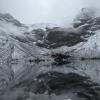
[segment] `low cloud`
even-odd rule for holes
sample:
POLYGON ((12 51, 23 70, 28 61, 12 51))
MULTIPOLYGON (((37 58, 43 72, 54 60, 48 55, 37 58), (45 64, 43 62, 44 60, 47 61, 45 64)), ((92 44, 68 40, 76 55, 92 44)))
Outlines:
POLYGON ((43 23, 51 23, 61 25, 67 25, 71 23, 73 19, 78 13, 82 7, 84 7, 85 4, 86 3, 81 0, 0 0, 0 10, 1 10, 5 11, 11 14, 16 18, 22 22, 26 24, 43 23))

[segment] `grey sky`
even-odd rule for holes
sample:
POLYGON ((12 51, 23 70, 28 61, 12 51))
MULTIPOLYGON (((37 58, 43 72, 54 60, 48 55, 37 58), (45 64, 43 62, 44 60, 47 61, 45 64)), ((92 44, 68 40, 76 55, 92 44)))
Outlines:
MULTIPOLYGON (((43 23, 52 23, 56 24, 63 25, 70 23, 71 21, 83 6, 86 4, 86 6, 89 4, 91 0, 0 0, 0 10, 6 12, 8 12, 9 13, 22 22, 26 24, 43 23), (88 4, 86 2, 88 1, 88 4)), ((100 0, 96 0, 98 1, 100 0)))

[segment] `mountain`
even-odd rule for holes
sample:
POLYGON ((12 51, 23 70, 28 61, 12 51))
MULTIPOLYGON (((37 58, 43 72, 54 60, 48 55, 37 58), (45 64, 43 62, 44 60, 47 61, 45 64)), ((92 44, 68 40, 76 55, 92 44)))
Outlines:
POLYGON ((85 43, 80 47, 78 48, 73 52, 75 57, 79 58, 92 59, 99 59, 100 57, 100 31, 98 31, 94 34, 96 35, 91 36, 86 43, 85 43))
POLYGON ((100 21, 100 17, 96 17, 95 14, 95 12, 91 9, 85 8, 84 7, 81 11, 76 17, 73 22, 73 26, 71 27, 65 27, 67 28, 60 27, 56 25, 48 24, 37 24, 36 26, 36 24, 32 26, 33 30, 31 29, 30 33, 29 31, 30 36, 30 40, 31 40, 35 41, 37 46, 49 49, 54 49, 59 48, 63 46, 66 46, 71 47, 76 45, 82 42, 86 42, 90 36, 94 35, 97 30, 100 30, 100 26, 99 21, 100 21), (35 39, 32 39, 33 38, 35 39))
POLYGON ((3 31, 8 34, 12 34, 19 35, 17 34, 21 35, 24 31, 27 31, 28 27, 25 25, 21 23, 9 14, 4 13, 6 14, 2 13, 0 13, 0 31, 3 31))
POLYGON ((30 54, 33 55, 36 53, 37 55, 43 53, 48 52, 48 53, 52 52, 49 50, 51 49, 54 51, 58 51, 63 50, 63 52, 69 52, 73 55, 74 55, 78 56, 76 52, 83 52, 79 54, 86 53, 87 49, 84 51, 83 48, 87 48, 87 46, 89 43, 89 41, 96 41, 95 43, 88 46, 88 48, 96 46, 93 46, 99 44, 99 39, 96 39, 97 35, 99 38, 100 24, 100 17, 96 17, 94 10, 83 8, 79 14, 77 15, 72 24, 74 25, 71 27, 69 27, 63 28, 53 24, 54 25, 47 23, 34 24, 30 26, 27 26, 21 23, 14 18, 9 14, 0 14, 0 32, 3 33, 8 36, 10 41, 13 41, 14 46, 15 44, 19 48, 23 50, 20 50, 26 52, 30 51, 30 54), (34 52, 31 52, 32 51, 34 52))
MULTIPOLYGON (((78 74, 76 74, 76 69, 74 67, 75 71, 71 69, 67 66, 62 66, 60 65, 68 64, 73 62, 77 59, 81 60, 88 59, 100 59, 100 17, 95 16, 95 12, 90 9, 83 8, 81 11, 76 17, 73 21, 72 26, 70 27, 61 27, 57 25, 51 24, 46 23, 46 24, 42 23, 38 24, 34 24, 30 26, 25 25, 21 23, 9 14, 6 14, 0 13, 0 93, 4 93, 2 92, 7 89, 9 92, 9 88, 12 87, 15 94, 16 94, 16 91, 20 91, 21 87, 23 89, 21 93, 25 90, 30 91, 35 87, 36 87, 34 91, 38 93, 39 91, 45 93, 43 92, 47 91, 51 93, 51 91, 55 93, 57 89, 58 91, 62 89, 62 90, 69 87, 68 86, 72 87, 72 85, 77 87, 81 83, 83 83, 83 86, 78 89, 82 88, 83 93, 82 95, 87 97, 89 94, 89 98, 91 99, 91 95, 96 94, 96 92, 91 93, 91 88, 94 92, 96 90, 91 87, 92 86, 97 85, 93 83, 88 80, 82 80, 82 82, 78 80, 78 77, 80 79, 85 77, 80 76, 81 74, 79 70, 82 70, 79 67, 78 74), (70 70, 71 72, 70 74, 66 74, 58 73, 63 71, 65 73, 69 71, 70 70), (55 83, 53 82, 56 82, 57 88, 54 87, 55 83), (73 81, 75 81, 73 85, 69 83, 73 83, 73 81), (64 85, 66 84, 70 84, 70 85, 66 86, 64 85), (53 74, 52 70, 56 71, 53 74), (72 73, 73 71, 75 72, 73 75, 72 73), (84 91, 83 90, 84 87, 86 87, 84 91), (73 80, 77 78, 77 83, 76 80, 73 80), (86 88, 89 86, 90 86, 90 88, 86 88), (85 93, 84 95, 85 91, 87 91, 86 94, 85 93), (47 71, 51 71, 51 72, 47 73, 49 72, 47 71), (35 79, 37 76, 37 80, 35 79), (67 79, 67 81, 63 80, 67 79), (56 72, 57 69, 58 72, 56 72), (68 77, 70 76, 71 78, 68 77), (52 87, 51 89, 49 88, 52 87)), ((11 90, 9 98, 13 98, 12 96, 12 92, 11 90)), ((80 66, 80 64, 76 62, 79 66, 80 66)), ((0 98, 1 100, 1 96, 0 94, 0 98)), ((72 66, 70 66, 72 68, 73 64, 72 66)), ((90 71, 90 66, 89 69, 90 71)), ((8 97, 8 92, 7 95, 8 97)), ((7 99, 2 99, 5 100, 7 99)))
POLYGON ((16 52, 17 53, 15 49, 16 49, 15 44, 17 45, 16 39, 15 41, 10 35, 17 36, 22 36, 25 31, 27 31, 28 27, 26 25, 22 24, 18 21, 15 19, 9 14, 0 13, 0 70, 1 68, 0 73, 0 93, 1 91, 1 90, 5 89, 10 81, 14 78, 14 72, 12 68, 12 64, 13 54, 16 52))
POLYGON ((22 24, 17 20, 13 18, 10 14, 6 13, 7 14, 1 13, 0 15, 0 19, 1 21, 5 21, 9 23, 11 23, 19 27, 25 26, 22 24))
POLYGON ((81 59, 81 58, 92 59, 99 59, 100 57, 100 39, 99 41, 100 37, 100 17, 98 16, 96 16, 95 12, 91 9, 85 8, 84 7, 81 11, 76 17, 73 22, 73 27, 67 28, 55 27, 51 29, 48 28, 46 32, 43 32, 47 34, 48 35, 46 35, 42 38, 41 39, 37 44, 38 46, 43 47, 50 49, 52 49, 52 51, 61 53, 64 52, 69 53, 73 58, 78 59, 76 58, 81 59))
POLYGON ((100 44, 99 40, 100 36, 100 17, 96 17, 96 15, 89 9, 82 9, 82 10, 76 18, 74 19, 72 27, 69 27, 63 28, 56 25, 48 24, 35 24, 31 26, 27 26, 23 24, 18 21, 13 17, 9 14, 4 14, 0 13, 0 56, 2 60, 3 65, 9 65, 9 67, 7 67, 7 66, 3 69, 4 71, 6 67, 10 69, 8 70, 6 70, 10 78, 8 79, 12 79, 13 73, 12 69, 11 68, 11 63, 13 63, 13 68, 14 72, 18 74, 18 72, 20 68, 20 72, 26 68, 30 64, 31 66, 31 62, 30 61, 49 61, 52 63, 52 61, 56 59, 58 60, 64 58, 58 58, 61 57, 61 56, 64 57, 66 56, 57 54, 56 57, 57 58, 52 58, 52 51, 54 56, 57 53, 64 53, 65 55, 69 53, 69 55, 76 59, 79 58, 100 58, 100 44), (23 66, 23 62, 24 64, 26 60, 27 64, 23 66), (6 64, 5 61, 9 62, 9 64, 6 64), (10 59, 12 61, 7 61, 10 59))
MULTIPOLYGON (((88 8, 88 12, 85 13, 85 11, 83 15, 82 11, 79 16, 79 17, 76 18, 74 24, 73 24, 75 28, 79 29, 79 30, 81 29, 83 34, 85 33, 89 33, 87 34, 86 35, 87 42, 84 42, 82 46, 81 47, 77 47, 77 51, 76 49, 74 53, 75 55, 75 56, 79 57, 88 58, 100 58, 100 57, 99 53, 100 54, 99 50, 100 46, 100 39, 99 41, 100 35, 100 17, 97 17, 94 13, 94 12, 89 9, 88 8)), ((86 10, 85 8, 84 10, 86 10)))
MULTIPOLYGON (((25 45, 34 44, 35 48, 37 48, 36 52, 37 50, 42 51, 42 50, 46 52, 50 51, 51 48, 54 52, 55 51, 65 50, 62 52, 71 52, 72 56, 73 54, 78 56, 76 52, 80 51, 84 53, 87 51, 81 50, 81 48, 85 48, 86 45, 90 43, 87 42, 92 41, 91 38, 94 38, 93 41, 98 41, 98 39, 96 40, 95 36, 99 33, 100 29, 100 17, 97 17, 95 13, 92 9, 87 8, 83 8, 73 21, 73 26, 71 27, 65 28, 59 27, 59 26, 46 23, 34 24, 30 26, 26 26, 29 28, 25 28, 24 26, 24 31, 17 32, 22 34, 19 36, 18 34, 14 35, 11 35, 12 38, 18 41, 20 42, 18 43, 24 43, 25 45), (75 51, 72 53, 73 49, 75 51)), ((17 27, 18 29, 17 31, 22 29, 22 27, 17 27)), ((90 44, 93 45, 92 47, 94 47, 95 43, 96 44, 98 44, 93 42, 94 44, 90 44)), ((15 24, 14 25, 13 23, 14 27, 16 27, 15 24)), ((90 48, 91 46, 87 47, 90 48)), ((11 22, 10 23, 11 25, 11 22)))

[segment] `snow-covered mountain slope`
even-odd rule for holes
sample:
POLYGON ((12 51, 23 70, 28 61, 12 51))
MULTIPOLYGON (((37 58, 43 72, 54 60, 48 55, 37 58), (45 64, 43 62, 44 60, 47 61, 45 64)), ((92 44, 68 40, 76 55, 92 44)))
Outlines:
POLYGON ((41 29, 46 30, 46 28, 47 28, 60 27, 56 24, 46 23, 38 23, 36 24, 30 25, 29 27, 29 31, 31 31, 35 29, 41 29))
POLYGON ((0 13, 0 31, 2 31, 8 34, 11 34, 20 35, 24 32, 27 31, 28 27, 23 24, 22 24, 18 21, 15 19, 9 14, 0 13))
POLYGON ((74 55, 76 57, 90 58, 95 58, 93 59, 98 58, 100 58, 100 31, 97 31, 95 35, 91 36, 85 44, 84 42, 84 45, 79 48, 76 49, 78 50, 75 50, 74 55))
MULTIPOLYGON (((75 59, 79 58, 77 59, 84 58, 89 58, 96 59, 100 58, 100 17, 97 17, 91 9, 82 9, 81 13, 79 13, 79 14, 73 22, 73 29, 78 31, 75 32, 75 30, 73 34, 69 33, 71 34, 67 34, 69 35, 65 38, 69 37, 68 38, 67 40, 66 38, 66 43, 68 40, 68 46, 67 44, 65 45, 60 46, 62 47, 56 48, 53 50, 51 51, 57 52, 61 52, 59 53, 63 52, 63 53, 67 52, 68 55, 68 52, 70 56, 71 54, 75 59), (68 36, 72 35, 72 38, 71 38, 68 36), (76 40, 77 42, 76 44, 75 42, 76 40), (70 42, 71 44, 70 46, 69 47, 70 42), (73 35, 76 34, 75 36, 73 35), (83 41, 80 40, 82 39, 83 41), (72 43, 74 43, 73 44, 72 46, 72 43), (76 39, 75 37, 76 35, 76 39), (75 41, 73 42, 71 41, 75 41)), ((58 37, 56 34, 57 38, 55 40, 54 36, 56 36, 52 34, 52 36, 54 39, 55 41, 58 37)), ((58 36, 61 38, 61 35, 58 36)), ((65 33, 66 35, 67 30, 65 33)), ((64 39, 63 37, 62 40, 64 39)), ((58 42, 59 44, 59 41, 58 42)))
POLYGON ((100 18, 95 16, 94 11, 93 11, 90 9, 82 9, 82 10, 79 14, 75 19, 73 22, 73 27, 71 26, 70 28, 69 26, 65 28, 60 27, 56 25, 48 24, 35 24, 30 27, 29 26, 29 31, 27 34, 26 32, 27 36, 27 37, 30 41, 34 41, 35 42, 37 46, 50 49, 52 48, 53 49, 59 48, 63 46, 66 46, 71 47, 76 45, 82 42, 86 42, 91 35, 94 35, 97 30, 100 30, 100 22, 99 24, 100 18))
MULTIPOLYGON (((75 49, 74 52, 71 53, 75 55, 74 56, 78 58, 78 57, 81 58, 79 57, 88 58, 100 58, 100 17, 96 16, 94 11, 90 10, 92 9, 87 9, 86 8, 82 9, 81 13, 78 15, 74 21, 73 25, 74 27, 75 28, 82 31, 79 31, 83 34, 85 34, 84 37, 86 40, 86 41, 82 43, 78 43, 83 45, 81 46, 74 46, 77 48, 74 48, 75 49)), ((73 46, 72 48, 73 50, 73 46)))

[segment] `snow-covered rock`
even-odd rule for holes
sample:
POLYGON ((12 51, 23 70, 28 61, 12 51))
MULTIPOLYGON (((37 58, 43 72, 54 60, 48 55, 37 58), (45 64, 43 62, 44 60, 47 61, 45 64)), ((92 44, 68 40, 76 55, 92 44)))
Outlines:
POLYGON ((59 25, 48 23, 37 23, 29 26, 29 31, 31 31, 37 29, 41 29, 46 30, 46 28, 50 28, 59 27, 59 25))
MULTIPOLYGON (((90 9, 82 9, 81 13, 79 13, 79 14, 76 18, 73 23, 74 34, 72 34, 72 39, 71 37, 70 39, 69 37, 71 34, 68 34, 68 36, 66 38, 68 37, 68 39, 65 40, 67 41, 63 43, 66 43, 68 41, 68 46, 67 44, 65 45, 60 46, 62 47, 56 48, 53 50, 51 51, 56 52, 63 53, 67 52, 68 55, 68 52, 70 56, 71 54, 73 58, 76 59, 86 58, 88 59, 92 58, 93 59, 99 59, 100 57, 100 17, 97 17, 94 12, 95 11, 93 11, 90 9), (70 41, 74 41, 74 44, 69 46, 69 44, 72 42, 70 41), (76 44, 75 41, 78 41, 76 44), (75 38, 76 35, 76 40, 75 38), (82 39, 83 41, 80 40, 82 39), (76 30, 78 31, 75 31, 76 30)), ((55 39, 53 40, 56 40, 54 37, 53 33, 51 36, 55 39)), ((61 38, 61 35, 58 36, 61 38)), ((57 38, 59 37, 57 36, 56 36, 57 38)))
POLYGON ((6 14, 0 13, 0 31, 4 31, 5 33, 10 34, 20 35, 24 32, 27 31, 28 27, 26 25, 22 24, 11 16, 10 14, 6 14))
POLYGON ((91 36, 85 44, 84 42, 84 45, 79 48, 77 48, 77 50, 73 53, 76 55, 73 55, 77 57, 90 58, 100 58, 100 31, 98 31, 95 35, 91 36))

